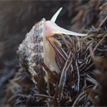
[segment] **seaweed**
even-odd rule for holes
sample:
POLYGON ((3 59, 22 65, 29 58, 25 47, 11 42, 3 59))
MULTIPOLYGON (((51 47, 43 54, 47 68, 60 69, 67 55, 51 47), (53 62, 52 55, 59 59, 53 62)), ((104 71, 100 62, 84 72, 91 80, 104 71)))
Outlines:
MULTIPOLYGON (((9 80, 9 83, 6 88, 6 103, 12 106, 23 106, 21 107, 28 106, 74 106, 107 106, 107 101, 106 103, 107 95, 107 41, 107 33, 106 35, 107 29, 107 10, 107 5, 106 0, 100 1, 101 0, 95 1, 97 0, 83 1, 81 0, 81 3, 79 0, 75 1, 70 0, 68 9, 69 7, 69 15, 71 15, 73 24, 70 28, 75 30, 75 31, 88 33, 86 37, 79 37, 68 35, 55 35, 54 37, 61 43, 62 47, 57 44, 52 42, 48 39, 47 39, 55 51, 56 54, 55 59, 59 69, 59 72, 53 71, 51 71, 45 64, 41 64, 47 72, 49 76, 49 82, 50 90, 48 95, 43 94, 39 92, 37 88, 34 85, 29 76, 21 66, 17 68, 18 73, 15 73, 15 75, 13 79, 9 80), (74 8, 75 6, 75 10, 70 11, 70 9, 74 8), (70 5, 73 4, 75 5, 70 5)), ((11 77, 7 77, 7 79, 9 78, 11 77)), ((12 64, 8 65, 9 66, 12 64)), ((6 81, 8 80, 3 80, 6 81)))

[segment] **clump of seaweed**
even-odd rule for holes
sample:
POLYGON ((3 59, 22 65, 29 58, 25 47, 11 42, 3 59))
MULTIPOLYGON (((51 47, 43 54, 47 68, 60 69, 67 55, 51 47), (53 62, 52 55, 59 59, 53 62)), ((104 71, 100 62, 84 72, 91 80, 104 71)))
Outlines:
MULTIPOLYGON (((96 13, 97 14, 93 13, 98 18, 94 24, 91 20, 90 24, 86 24, 86 26, 84 22, 84 28, 85 32, 89 35, 83 38, 65 35, 57 35, 57 39, 61 42, 62 46, 61 48, 57 43, 53 43, 48 39, 49 43, 51 44, 54 49, 56 53, 56 57, 55 59, 58 66, 60 70, 59 72, 53 71, 52 71, 44 64, 42 65, 48 73, 49 77, 50 91, 49 95, 44 95, 46 94, 41 93, 35 88, 33 83, 32 82, 29 77, 23 69, 19 69, 19 70, 14 79, 10 80, 10 84, 8 85, 7 92, 8 104, 16 106, 69 106, 107 106, 107 101, 106 103, 107 95, 107 91, 106 93, 107 87, 107 66, 107 37, 106 33, 107 31, 106 27, 107 19, 106 17, 107 13, 107 5, 106 3, 102 5, 100 3, 104 2, 102 1, 93 1, 91 0, 88 4, 80 6, 80 10, 82 10, 83 9, 86 14, 90 13, 91 16, 91 10, 94 8, 88 8, 87 13, 84 9, 84 7, 96 6, 96 11, 98 12, 101 10, 100 14, 96 13), (14 91, 17 86, 16 93, 14 91), (92 28, 90 25, 93 25, 92 28), (97 3, 97 5, 94 4, 97 3)), ((84 18, 86 20, 83 14, 80 19, 84 18)), ((81 23, 76 27, 78 28, 80 27, 81 23)), ((78 14, 75 18, 78 16, 79 18, 78 14)), ((82 33, 82 28, 81 31, 82 33)))
POLYGON ((75 10, 77 13, 78 14, 74 17, 73 18, 71 22, 72 25, 73 23, 73 26, 71 28, 72 30, 79 31, 86 29, 89 29, 93 26, 91 25, 95 25, 97 22, 99 18, 99 14, 97 13, 99 13, 99 9, 98 9, 100 5, 104 3, 104 1, 98 0, 91 0, 89 1, 85 1, 85 3, 81 5, 76 7, 75 10))
POLYGON ((93 81, 88 78, 86 78, 94 84, 96 85, 91 89, 88 89, 87 92, 89 95, 88 99, 92 101, 95 106, 106 106, 107 104, 106 100, 107 98, 107 91, 106 93, 107 87, 107 60, 107 36, 106 32, 107 32, 106 26, 107 20, 107 16, 106 18, 107 13, 106 8, 107 10, 107 3, 104 4, 98 8, 103 11, 100 12, 100 17, 96 25, 97 25, 97 28, 94 28, 93 31, 88 31, 94 34, 92 35, 97 38, 94 38, 98 40, 95 47, 94 45, 95 45, 93 41, 93 50, 92 47, 90 48, 91 56, 93 60, 94 64, 96 68, 96 70, 94 70, 95 78, 95 80, 93 81))
POLYGON ((106 80, 107 76, 107 52, 103 52, 104 56, 103 57, 101 56, 95 56, 92 50, 92 48, 90 48, 91 54, 91 58, 92 56, 93 61, 95 64, 96 70, 94 70, 95 78, 95 80, 90 80, 92 79, 86 78, 86 79, 94 84, 94 87, 92 88, 87 89, 86 91, 88 94, 88 99, 86 100, 89 100, 93 102, 94 106, 106 106, 107 104, 106 100, 107 98, 107 91, 106 93, 107 87, 107 78, 106 80))

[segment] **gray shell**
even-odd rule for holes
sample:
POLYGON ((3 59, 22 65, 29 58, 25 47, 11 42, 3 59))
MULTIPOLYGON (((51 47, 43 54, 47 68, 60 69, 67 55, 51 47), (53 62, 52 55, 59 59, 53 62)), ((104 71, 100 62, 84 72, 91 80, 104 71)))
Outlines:
POLYGON ((29 33, 28 32, 25 38, 21 44, 19 46, 17 52, 18 57, 21 64, 30 75, 33 82, 40 92, 41 93, 42 93, 46 94, 47 92, 47 84, 46 73, 44 69, 41 65, 43 62, 44 64, 44 54, 45 52, 44 47, 45 39, 46 39, 44 34, 45 26, 44 27, 45 23, 45 19, 42 19, 42 20, 34 25, 29 33))

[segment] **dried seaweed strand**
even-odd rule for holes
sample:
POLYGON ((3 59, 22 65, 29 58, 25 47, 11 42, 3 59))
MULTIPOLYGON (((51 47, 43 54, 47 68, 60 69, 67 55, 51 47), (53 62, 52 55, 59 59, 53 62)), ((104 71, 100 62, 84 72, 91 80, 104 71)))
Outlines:
POLYGON ((104 35, 102 39, 100 41, 95 47, 93 51, 95 52, 97 49, 103 42, 107 36, 107 35, 104 35))
POLYGON ((74 102, 72 106, 73 107, 75 107, 78 102, 78 101, 82 96, 86 97, 86 92, 83 92, 80 94, 79 95, 74 102))
POLYGON ((55 45, 47 38, 47 39, 53 48, 54 48, 55 52, 57 52, 65 61, 66 59, 63 54, 59 51, 55 45))
POLYGON ((55 43, 57 46, 56 48, 62 53, 63 53, 63 54, 67 59, 68 57, 68 55, 67 54, 62 47, 61 47, 55 43))
POLYGON ((48 98, 54 101, 53 97, 47 95, 41 94, 34 94, 34 96, 42 97, 47 98, 48 98))
MULTIPOLYGON (((59 36, 66 46, 68 50, 69 49, 68 42, 68 40, 67 42, 65 38, 62 34, 61 36, 59 36)), ((70 44, 69 43, 69 45, 70 45, 70 44)))
MULTIPOLYGON (((78 65, 78 60, 77 51, 76 44, 77 43, 73 42, 74 47, 73 50, 75 54, 75 63, 77 74, 78 79, 77 80, 77 90, 79 93, 80 89, 80 73, 78 65)), ((73 41, 75 41, 74 38, 73 41)))
POLYGON ((59 92, 59 101, 63 100, 62 99, 63 93, 63 88, 65 84, 66 80, 66 75, 67 71, 71 65, 72 61, 72 59, 70 63, 69 63, 71 56, 72 56, 72 53, 70 51, 69 56, 64 66, 62 72, 61 70, 61 75, 58 87, 60 89, 59 92), (68 63, 70 64, 68 65, 68 63), (67 64, 68 66, 67 68, 67 64))

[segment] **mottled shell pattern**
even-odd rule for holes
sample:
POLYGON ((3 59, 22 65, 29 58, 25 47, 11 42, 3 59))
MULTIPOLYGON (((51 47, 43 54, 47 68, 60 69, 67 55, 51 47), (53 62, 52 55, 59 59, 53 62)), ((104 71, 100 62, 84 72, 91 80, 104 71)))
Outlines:
POLYGON ((44 55, 45 37, 44 32, 45 28, 44 30, 45 26, 44 28, 45 19, 42 19, 41 21, 35 24, 29 33, 28 32, 25 38, 22 43, 19 47, 17 53, 19 60, 21 64, 30 75, 32 80, 35 85, 39 90, 42 93, 47 93, 45 92, 43 91, 45 90, 46 92, 47 88, 47 79, 44 78, 46 78, 46 74, 42 66, 41 67, 41 63, 45 62, 44 61, 44 55))

